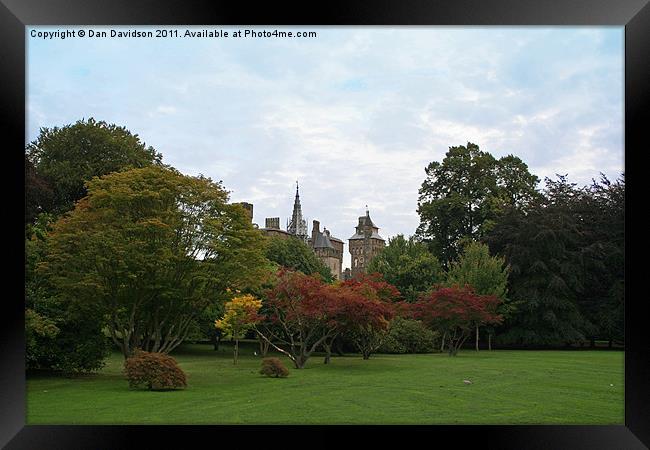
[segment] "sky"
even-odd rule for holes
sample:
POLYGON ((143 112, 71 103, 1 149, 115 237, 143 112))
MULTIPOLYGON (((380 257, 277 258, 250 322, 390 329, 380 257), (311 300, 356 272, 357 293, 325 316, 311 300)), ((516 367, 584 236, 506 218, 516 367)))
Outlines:
POLYGON ((27 142, 35 140, 41 127, 63 126, 90 117, 125 127, 163 154, 163 161, 190 175, 202 174, 223 183, 234 202, 245 201, 254 204, 254 222, 263 227, 265 217, 279 217, 283 229, 292 211, 296 179, 300 184, 301 206, 310 230, 314 219, 346 243, 343 268, 351 266, 347 242, 366 207, 385 240, 398 234, 412 235, 419 224, 417 205, 418 191, 430 161, 441 161, 450 147, 471 142, 498 158, 510 154, 520 157, 541 180, 561 174, 581 186, 604 174, 613 181, 624 172, 624 100, 624 27, 173 27, 179 36, 143 38, 110 38, 110 30, 153 31, 161 27, 130 27, 27 27, 27 142), (316 31, 316 37, 236 38, 233 31, 242 30, 316 31), (229 38, 181 37, 186 30, 228 30, 229 38), (32 37, 32 32, 85 30, 86 37, 32 37), (109 38, 88 37, 90 30, 108 32, 109 38))

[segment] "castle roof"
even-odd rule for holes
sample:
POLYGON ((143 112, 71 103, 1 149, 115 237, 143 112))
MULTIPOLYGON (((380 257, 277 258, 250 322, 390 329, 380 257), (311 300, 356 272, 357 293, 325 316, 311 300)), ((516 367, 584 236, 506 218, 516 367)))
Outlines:
MULTIPOLYGON (((372 239, 376 239, 380 240, 385 241, 385 239, 381 237, 375 229, 373 229, 373 231, 370 237, 372 239)), ((348 239, 351 240, 360 239, 364 239, 365 237, 364 235, 357 232, 352 236, 348 239)))
POLYGON ((368 209, 366 209, 366 215, 358 217, 358 223, 355 234, 348 240, 362 239, 366 238, 362 230, 370 228, 372 231, 370 238, 385 241, 378 233, 378 228, 372 221, 369 215, 368 209))
POLYGON ((316 248, 330 248, 334 249, 334 247, 331 242, 329 237, 323 233, 317 233, 313 247, 316 248))
POLYGON ((365 216, 360 216, 359 219, 359 224, 361 225, 373 227, 377 228, 375 224, 372 221, 369 215, 369 212, 367 212, 365 216))

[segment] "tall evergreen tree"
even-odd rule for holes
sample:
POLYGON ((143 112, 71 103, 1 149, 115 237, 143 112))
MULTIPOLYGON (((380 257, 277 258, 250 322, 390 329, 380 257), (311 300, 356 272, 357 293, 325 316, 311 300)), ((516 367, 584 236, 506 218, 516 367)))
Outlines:
POLYGON ((623 175, 613 183, 603 174, 600 179, 584 189, 580 205, 577 213, 580 217, 582 244, 581 248, 583 285, 583 290, 579 299, 579 305, 583 313, 595 327, 592 334, 588 336, 593 344, 596 338, 609 340, 610 344, 614 341, 623 341, 625 244, 624 239, 625 213, 625 179, 623 175))
POLYGON ((509 293, 512 298, 519 301, 517 314, 512 318, 506 332, 498 337, 503 341, 525 344, 568 344, 583 340, 585 336, 594 332, 594 327, 579 304, 585 285, 583 258, 584 240, 582 234, 583 219, 578 213, 583 197, 582 191, 573 183, 569 183, 566 176, 558 176, 557 180, 546 179, 546 187, 543 197, 533 203, 527 212, 512 208, 499 221, 486 238, 492 252, 504 255, 511 268, 509 293))

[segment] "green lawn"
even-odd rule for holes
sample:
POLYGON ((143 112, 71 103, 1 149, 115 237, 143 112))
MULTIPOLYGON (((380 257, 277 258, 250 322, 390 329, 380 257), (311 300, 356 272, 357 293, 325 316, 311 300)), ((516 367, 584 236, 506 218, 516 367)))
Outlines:
POLYGON ((122 355, 113 354, 102 371, 96 375, 73 378, 40 375, 27 377, 27 424, 624 424, 624 353, 617 351, 461 351, 455 359, 442 354, 404 355, 374 355, 366 362, 356 355, 333 357, 331 365, 323 365, 321 356, 310 359, 305 369, 297 370, 285 359, 290 375, 285 379, 265 378, 258 374, 261 359, 252 355, 252 348, 244 348, 238 366, 233 365, 228 347, 216 353, 207 345, 188 345, 173 355, 188 376, 188 388, 180 391, 153 392, 129 389, 122 372, 122 355), (464 379, 472 380, 472 384, 466 385, 464 379))

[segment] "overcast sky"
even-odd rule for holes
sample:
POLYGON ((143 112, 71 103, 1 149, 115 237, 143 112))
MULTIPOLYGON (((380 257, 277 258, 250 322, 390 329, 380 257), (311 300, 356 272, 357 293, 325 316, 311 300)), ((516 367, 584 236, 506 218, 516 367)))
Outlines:
MULTIPOLYGON (((42 39, 30 36, 30 30, 53 31, 65 28, 37 27, 27 29, 27 141, 37 138, 39 127, 63 126, 90 117, 124 126, 163 154, 163 161, 189 175, 203 174, 224 183, 233 200, 254 203, 254 222, 264 226, 264 217, 280 217, 282 228, 291 214, 296 180, 300 182, 302 209, 310 227, 314 218, 345 242, 344 268, 350 265, 347 241, 366 205, 383 238, 413 234, 418 224, 417 192, 425 176, 424 168, 430 161, 441 161, 449 147, 473 142, 496 157, 512 154, 519 156, 540 179, 568 173, 570 180, 584 186, 603 171, 612 181, 624 171, 623 120, 623 27, 279 27, 278 31, 317 31, 317 38, 92 38, 42 39)), ((190 28, 232 30, 246 28, 210 26, 190 28)), ((157 27, 137 27, 144 32, 157 27)))

